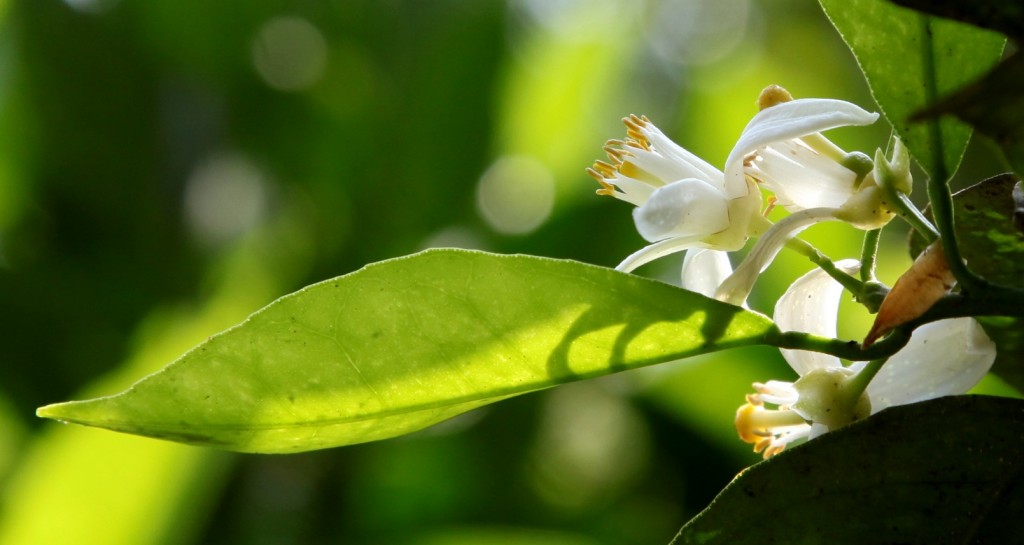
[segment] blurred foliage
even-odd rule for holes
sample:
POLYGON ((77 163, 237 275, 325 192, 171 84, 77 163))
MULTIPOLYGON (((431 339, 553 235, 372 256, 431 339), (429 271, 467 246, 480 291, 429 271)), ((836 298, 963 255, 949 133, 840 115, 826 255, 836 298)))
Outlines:
MULTIPOLYGON (((770 83, 784 84, 797 96, 835 97, 872 107, 867 88, 849 54, 815 4, 793 0, 572 1, 492 0, 221 1, 15 0, 0 6, 0 362, 0 542, 21 545, 37 543, 503 543, 598 544, 665 543, 740 470, 757 458, 729 440, 731 415, 753 381, 785 374, 778 352, 751 348, 509 400, 407 438, 285 457, 227 455, 39 422, 34 407, 60 400, 113 393, 143 369, 153 369, 275 297, 374 262, 432 246, 458 246, 543 255, 612 266, 642 244, 625 205, 593 195, 594 185, 583 173, 606 139, 622 137, 621 116, 645 112, 673 137, 713 163, 720 163, 751 114, 758 90, 770 83)), ((805 259, 784 254, 759 282, 755 308, 775 299, 793 277, 811 266, 805 259)), ((856 255, 860 239, 849 230, 821 225, 806 237, 835 259, 856 255)), ((884 144, 888 129, 880 123, 868 130, 835 131, 835 142, 870 153, 884 144)), ((999 171, 985 145, 976 145, 958 174, 964 186, 999 171)), ((906 265, 900 233, 886 234, 882 279, 891 282, 906 265)), ((676 282, 679 261, 663 260, 642 272, 676 282)), ((841 327, 864 331, 857 320, 841 327)))

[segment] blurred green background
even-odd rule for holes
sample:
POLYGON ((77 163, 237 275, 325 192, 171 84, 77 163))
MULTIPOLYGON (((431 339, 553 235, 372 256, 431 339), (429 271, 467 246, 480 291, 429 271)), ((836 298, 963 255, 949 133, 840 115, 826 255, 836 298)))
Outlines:
MULTIPOLYGON (((304 1, 256 0, 9 0, 0 8, 0 544, 537 544, 664 544, 741 469, 759 459, 734 437, 731 421, 752 381, 792 376, 775 351, 766 348, 727 352, 509 400, 403 439, 290 456, 237 455, 39 421, 33 409, 51 402, 114 393, 281 295, 374 262, 438 245, 574 259, 611 266, 642 245, 625 203, 593 195, 597 185, 584 174, 606 139, 623 137, 622 116, 644 113, 678 142, 719 166, 751 114, 760 88, 781 83, 795 95, 843 98, 874 109, 851 56, 814 3, 797 0, 362 0, 304 1)), ((790 280, 810 267, 803 258, 783 255, 761 281, 751 304, 765 313, 790 280)), ((814 227, 807 237, 835 259, 856 256, 860 238, 842 225, 814 227)), ((889 129, 882 121, 872 128, 840 130, 830 135, 844 147, 870 152, 885 145, 889 129)), ((890 283, 907 264, 901 226, 887 230, 881 276, 890 283)), ((961 178, 970 181, 999 170, 985 146, 976 146, 961 178)), ((646 266, 641 273, 676 282, 681 257, 646 266)), ((851 338, 863 333, 865 315, 842 324, 851 338)))

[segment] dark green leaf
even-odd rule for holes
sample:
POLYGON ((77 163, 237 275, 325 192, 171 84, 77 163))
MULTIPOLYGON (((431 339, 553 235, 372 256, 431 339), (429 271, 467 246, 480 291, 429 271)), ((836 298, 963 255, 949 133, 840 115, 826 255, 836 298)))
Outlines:
MULTIPOLYGON (((1018 178, 1011 174, 1003 174, 984 180, 953 195, 956 234, 961 253, 971 270, 990 281, 1007 286, 1024 287, 1024 234, 1014 226, 1015 204, 1013 190, 1018 178)), ((914 232, 910 241, 911 254, 916 257, 926 246, 924 239, 914 232)), ((930 216, 930 211, 926 210, 926 215, 930 216)))
POLYGON ((995 0, 975 0, 968 2, 960 0, 891 0, 892 2, 909 8, 1000 32, 1010 37, 1018 39, 1024 36, 1024 3, 1017 1, 995 0))
POLYGON ((1024 78, 1024 55, 1014 53, 973 84, 967 86, 915 115, 915 119, 929 119, 945 114, 951 114, 970 124, 980 132, 990 137, 1002 148, 1005 155, 1018 173, 1024 173, 1024 88, 1020 85, 1024 78))
POLYGON ((120 394, 106 398, 52 405, 38 409, 39 416, 137 434, 249 452, 295 452, 382 439, 408 433, 500 399, 561 384, 726 348, 759 343, 775 326, 766 317, 655 281, 581 263, 524 256, 504 256, 457 250, 436 250, 372 265, 346 276, 316 284, 274 302, 239 325, 206 341, 172 364, 120 394))
POLYGON ((869 543, 1019 543, 1020 523, 1024 514, 1024 401, 978 396, 959 396, 888 409, 872 417, 799 446, 752 467, 733 480, 704 512, 684 526, 672 544, 731 545, 777 543, 860 544, 869 543))
POLYGON ((917 160, 926 170, 930 170, 937 157, 941 157, 949 174, 956 171, 971 133, 970 127, 954 119, 941 119, 942 150, 933 149, 926 124, 913 124, 909 120, 912 114, 924 108, 934 100, 928 80, 930 72, 925 52, 934 59, 935 89, 939 96, 948 94, 975 80, 999 60, 1005 38, 997 34, 952 21, 932 18, 881 0, 819 0, 826 13, 852 51, 865 75, 875 100, 900 137, 917 160))
POLYGON ((1017 317, 984 316, 975 318, 980 322, 988 336, 997 344, 997 356, 992 368, 992 372, 1019 390, 1024 392, 1024 319, 1017 317))
POLYGON ((1013 223, 1015 228, 1020 232, 1024 232, 1024 181, 1017 181, 1012 190, 1013 208, 1013 223))

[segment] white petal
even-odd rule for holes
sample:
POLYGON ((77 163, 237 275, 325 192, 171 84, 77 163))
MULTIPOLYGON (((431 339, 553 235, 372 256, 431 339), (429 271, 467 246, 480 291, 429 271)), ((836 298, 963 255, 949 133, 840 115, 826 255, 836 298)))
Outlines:
POLYGON ((633 211, 636 226, 640 234, 647 240, 653 242, 669 238, 698 236, 703 237, 726 229, 729 225, 728 202, 718 189, 706 182, 693 178, 673 182, 656 190, 644 204, 633 211))
POLYGON ((970 318, 956 318, 929 323, 915 330, 907 346, 890 358, 870 383, 867 390, 872 406, 872 413, 890 406, 912 403, 948 395, 962 394, 978 383, 991 367, 996 355, 995 345, 987 336, 976 321, 970 318))
POLYGON ((656 188, 647 183, 631 178, 620 173, 616 173, 615 178, 605 180, 615 186, 619 191, 615 193, 615 197, 640 207, 646 201, 656 188))
MULTIPOLYGON (((822 269, 816 268, 795 281, 775 304, 774 319, 781 331, 798 331, 831 338, 836 336, 837 313, 843 288, 822 269)), ((791 367, 802 377, 812 370, 842 366, 839 359, 830 355, 809 351, 782 349, 782 354, 791 367)), ((856 260, 844 260, 836 263, 839 268, 851 273, 860 269, 856 260)))
POLYGON ((624 272, 631 272, 641 266, 664 256, 694 248, 705 247, 700 237, 691 237, 671 238, 647 246, 637 251, 630 255, 618 265, 615 269, 624 272))
POLYGON ((722 185, 723 176, 722 172, 702 159, 677 144, 666 136, 655 126, 649 123, 643 131, 656 151, 677 162, 691 174, 680 176, 676 179, 691 177, 708 181, 719 187, 722 185))
POLYGON ((738 305, 745 301, 759 275, 771 262, 788 240, 811 225, 824 221, 835 220, 836 209, 826 208, 813 208, 796 212, 780 220, 764 233, 730 277, 725 280, 716 292, 716 299, 738 305))
MULTIPOLYGON (((646 182, 650 183, 655 187, 660 187, 681 179, 692 178, 705 179, 705 174, 701 171, 657 151, 650 151, 639 149, 628 149, 632 156, 625 159, 625 163, 631 163, 651 176, 644 176, 646 182)), ((630 173, 629 167, 623 169, 630 173)))
POLYGON ((731 274, 732 269, 727 252, 709 249, 695 249, 688 250, 683 262, 681 274, 683 288, 692 291, 702 294, 708 297, 713 297, 716 290, 723 280, 731 274))
POLYGON ((786 406, 791 405, 797 402, 799 398, 799 393, 792 382, 771 380, 762 384, 754 384, 759 396, 763 402, 773 404, 779 406, 786 406))
POLYGON ((775 194, 778 204, 792 212, 804 209, 822 207, 839 208, 854 194, 856 174, 830 158, 826 157, 794 140, 790 140, 773 145, 759 152, 759 157, 747 172, 765 183, 766 187, 775 194))
POLYGON ((731 197, 744 194, 746 190, 743 180, 743 158, 757 149, 772 143, 799 137, 842 126, 865 125, 872 123, 878 118, 878 114, 866 111, 851 103, 839 100, 827 99, 799 99, 778 104, 760 111, 747 125, 726 161, 725 179, 726 193, 731 197))

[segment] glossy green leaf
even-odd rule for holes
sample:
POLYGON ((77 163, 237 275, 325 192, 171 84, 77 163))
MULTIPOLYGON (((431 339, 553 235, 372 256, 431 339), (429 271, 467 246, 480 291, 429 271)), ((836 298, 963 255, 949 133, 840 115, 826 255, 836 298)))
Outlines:
POLYGON ((979 77, 999 60, 1005 39, 998 34, 953 21, 931 17, 879 0, 820 0, 820 4, 855 56, 882 111, 918 162, 928 171, 940 156, 949 175, 956 171, 971 134, 970 127, 953 118, 941 119, 942 149, 936 149, 929 137, 926 123, 911 123, 909 118, 939 97, 950 93, 979 77), (934 89, 930 88, 928 55, 934 62, 934 89))
POLYGON ((1024 401, 980 396, 958 396, 887 409, 870 418, 781 453, 770 460, 749 468, 729 484, 707 509, 683 527, 673 544, 734 545, 776 543, 823 543, 836 544, 893 543, 1019 543, 1024 502, 1024 401))
POLYGON ((759 343, 774 327, 769 318, 658 282, 576 262, 455 250, 435 250, 372 265, 354 273, 305 288, 266 307, 236 327, 209 339, 169 366, 116 396, 39 408, 40 416, 131 433, 250 452, 295 452, 382 439, 408 433, 497 400, 567 382, 593 377, 725 348, 759 343))

